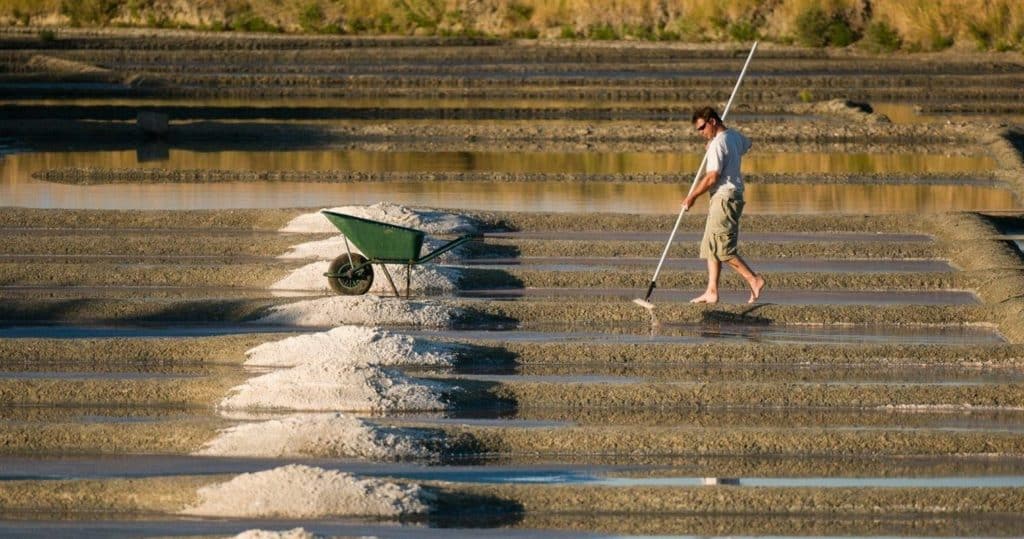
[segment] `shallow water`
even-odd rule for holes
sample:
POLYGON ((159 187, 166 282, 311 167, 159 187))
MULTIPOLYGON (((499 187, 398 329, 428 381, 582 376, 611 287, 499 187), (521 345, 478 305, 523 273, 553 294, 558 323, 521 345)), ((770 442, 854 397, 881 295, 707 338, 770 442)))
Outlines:
MULTIPOLYGON (((973 117, 990 117, 983 113, 963 114, 929 114, 920 112, 916 105, 905 103, 879 102, 870 104, 874 112, 886 115, 893 124, 927 124, 942 123, 950 121, 969 121, 973 117)), ((1000 120, 1010 123, 1019 123, 1024 120, 1024 116, 1016 114, 999 114, 1000 120)))
MULTIPOLYGON (((197 151, 174 148, 162 148, 166 153, 146 153, 151 147, 129 150, 41 152, 18 153, 5 156, 2 175, 5 179, 26 178, 34 171, 64 167, 194 169, 278 171, 449 172, 575 173, 606 174, 673 173, 697 170, 703 156, 696 153, 608 152, 414 151, 378 151, 332 148, 272 151, 197 151)), ((959 155, 912 153, 801 152, 777 154, 752 152, 743 159, 744 173, 862 173, 867 174, 968 173, 993 169, 997 163, 988 155, 959 155)))
MULTIPOLYGON (((371 476, 393 477, 419 481, 446 481, 475 483, 584 484, 615 486, 703 486, 705 476, 678 475, 679 470, 671 468, 663 469, 623 465, 509 464, 424 466, 417 463, 377 463, 348 459, 287 459, 291 462, 371 476)), ((280 466, 281 459, 153 455, 130 455, 132 456, 0 457, 0 480, 17 480, 32 479, 47 480, 178 475, 198 475, 254 472, 280 466)), ((926 459, 927 466, 918 474, 895 476, 851 476, 817 477, 779 474, 770 476, 739 478, 740 485, 800 488, 810 486, 827 488, 866 487, 907 487, 940 488, 975 487, 983 488, 1024 486, 1024 476, 1010 472, 1019 462, 994 460, 990 465, 966 465, 970 472, 961 476, 937 475, 934 467, 956 467, 959 463, 948 459, 926 459)), ((714 473, 718 459, 727 466, 732 457, 699 457, 687 468, 714 473)), ((899 458, 890 461, 906 473, 911 468, 899 458)), ((777 466, 780 472, 786 469, 787 457, 778 459, 777 466)))
MULTIPOLYGON (((855 232, 830 232, 743 232, 742 237, 745 241, 768 242, 925 242, 934 241, 931 236, 918 234, 855 232)), ((587 241, 640 241, 663 242, 667 240, 669 230, 653 231, 620 231, 616 230, 592 231, 558 230, 560 231, 528 231, 485 233, 484 239, 533 239, 587 241)), ((681 242, 693 242, 701 239, 703 231, 694 231, 679 230, 675 236, 675 240, 681 242)), ((671 224, 670 217, 666 217, 667 223, 671 224)))
MULTIPOLYGON (((944 290, 924 291, 897 290, 883 291, 807 290, 788 290, 772 289, 763 292, 758 304, 802 305, 971 305, 981 303, 973 292, 944 290)), ((455 291, 456 296, 468 298, 504 299, 511 300, 540 297, 545 298, 578 298, 587 297, 616 298, 630 302, 643 291, 637 289, 617 288, 494 288, 490 289, 466 289, 455 291)), ((654 302, 687 302, 701 294, 701 290, 658 288, 654 302)), ((746 304, 750 291, 722 290, 719 294, 720 303, 729 305, 746 304)))
POLYGON ((738 342, 751 341, 767 343, 845 343, 862 344, 881 343, 904 344, 940 344, 963 345, 1000 344, 1005 342, 997 332, 982 328, 957 326, 943 327, 828 325, 813 326, 779 325, 766 326, 722 324, 691 325, 667 323, 654 327, 648 325, 626 324, 609 327, 574 328, 567 324, 546 324, 535 330, 475 330, 471 329, 438 331, 424 330, 415 331, 403 330, 398 332, 417 336, 514 342, 679 343, 689 343, 734 341, 738 342))
MULTIPOLYGON (((197 152, 171 149, 163 159, 148 161, 134 151, 26 153, 6 155, 0 161, 0 199, 4 205, 42 208, 185 209, 295 207, 374 203, 383 200, 409 205, 478 210, 522 210, 568 212, 676 213, 689 185, 597 182, 461 182, 443 181, 331 184, 327 183, 277 182, 196 184, 129 184, 78 186, 32 180, 31 173, 52 168, 75 167, 125 168, 130 167, 242 170, 375 171, 454 171, 561 172, 633 174, 697 169, 699 158, 689 154, 639 153, 378 152, 356 150, 260 151, 197 152)), ((960 184, 859 184, 853 185, 749 184, 747 213, 906 213, 1008 209, 1020 206, 1008 189, 984 183, 960 184)), ((851 172, 874 173, 969 172, 994 168, 991 157, 899 154, 802 153, 775 155, 752 155, 744 161, 747 172, 851 172)))
POLYGON ((250 333, 268 333, 302 331, 313 331, 317 328, 253 324, 188 324, 174 323, 173 325, 163 324, 78 325, 50 324, 0 324, 0 338, 60 338, 65 339, 98 338, 196 337, 250 333))
MULTIPOLYGON (((393 329, 397 333, 433 338, 487 340, 521 342, 602 342, 695 343, 727 340, 787 343, 888 343, 917 344, 998 344, 1006 342, 997 332, 986 328, 958 326, 938 327, 920 326, 806 325, 740 325, 723 323, 695 324, 674 324, 667 322, 655 327, 645 324, 623 323, 619 324, 575 327, 570 324, 544 324, 533 330, 506 329, 410 330, 406 328, 393 329)), ((191 337, 256 333, 309 333, 331 329, 324 328, 275 325, 225 323, 194 325, 176 323, 172 326, 161 324, 77 325, 55 324, 26 325, 22 324, 0 325, 0 338, 114 338, 191 337)))
MULTIPOLYGON (((126 184, 79 186, 55 184, 31 180, 10 182, 0 181, 0 198, 4 205, 33 208, 190 210, 207 209, 299 207, 328 207, 341 205, 370 204, 385 201, 416 207, 450 208, 455 210, 520 211, 526 208, 539 212, 676 214, 689 186, 657 184, 531 182, 527 183, 409 182, 334 184, 321 183, 309 184, 289 182, 200 184, 126 184)), ((790 184, 748 185, 746 214, 809 213, 932 213, 954 211, 1003 210, 1021 207, 1005 188, 975 185, 823 185, 814 187, 790 184)), ((706 212, 706 197, 702 197, 692 210, 698 213, 706 212)))
MULTIPOLYGON (((877 273, 953 272, 957 271, 946 262, 938 260, 880 260, 748 259, 748 263, 759 271, 772 272, 877 273)), ((474 267, 501 269, 520 266, 539 271, 599 271, 610 268, 633 267, 651 268, 658 264, 658 258, 602 257, 581 258, 571 257, 521 257, 517 258, 483 258, 458 260, 456 264, 474 267)), ((701 259, 666 259, 662 269, 676 270, 701 271, 706 268, 707 262, 701 259)))

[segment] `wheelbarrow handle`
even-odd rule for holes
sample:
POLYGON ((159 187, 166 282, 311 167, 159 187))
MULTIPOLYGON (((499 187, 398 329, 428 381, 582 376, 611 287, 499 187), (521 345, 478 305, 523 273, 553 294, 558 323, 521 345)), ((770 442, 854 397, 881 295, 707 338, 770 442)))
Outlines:
POLYGON ((427 262, 467 242, 479 239, 483 237, 482 234, 475 233, 461 236, 460 237, 445 244, 439 248, 418 259, 411 262, 414 264, 419 264, 427 262))

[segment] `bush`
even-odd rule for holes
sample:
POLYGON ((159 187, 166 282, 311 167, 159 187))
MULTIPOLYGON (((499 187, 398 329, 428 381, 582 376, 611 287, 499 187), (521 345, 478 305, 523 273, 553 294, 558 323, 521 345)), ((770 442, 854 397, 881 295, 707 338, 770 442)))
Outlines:
POLYGON ((269 23, 264 19, 256 14, 250 9, 246 9, 236 14, 230 23, 230 28, 235 31, 254 32, 280 32, 279 28, 269 23))
POLYGON ((404 16, 407 21, 412 24, 414 28, 420 28, 435 32, 440 24, 445 13, 444 0, 398 0, 398 5, 402 10, 404 16))
POLYGON ((805 46, 814 47, 824 47, 827 43, 827 33, 830 21, 826 13, 820 7, 814 6, 799 14, 795 21, 796 26, 795 31, 798 41, 805 46))
POLYGON ((658 41, 680 41, 681 37, 678 32, 662 29, 657 32, 656 39, 658 41))
POLYGON ((62 0, 60 6, 60 13, 69 18, 73 26, 88 25, 107 25, 118 14, 123 0, 62 0))
POLYGON ((902 43, 897 31, 883 21, 875 21, 870 24, 866 30, 862 43, 870 50, 877 52, 891 52, 899 49, 902 43))
POLYGON ((389 13, 381 13, 375 20, 375 27, 378 32, 384 34, 389 34, 395 32, 396 26, 393 16, 389 13))
POLYGON ((813 6, 802 13, 795 19, 797 41, 806 46, 815 47, 833 46, 844 47, 856 42, 860 37, 843 14, 837 13, 830 17, 821 7, 813 6))
POLYGON ((628 25, 623 28, 623 34, 628 36, 643 40, 651 41, 655 39, 656 35, 652 27, 644 25, 628 25))
POLYGON ((849 24, 849 22, 844 18, 837 16, 828 24, 827 35, 828 44, 832 46, 843 47, 847 46, 855 42, 859 37, 849 24))
POLYGON ((560 37, 564 39, 574 39, 578 36, 572 26, 568 25, 563 25, 561 29, 560 37))
POLYGON ((317 2, 311 2, 303 8, 299 15, 299 24, 303 31, 310 32, 319 32, 322 28, 324 21, 324 13, 320 6, 317 2))
POLYGON ((930 42, 931 50, 943 50, 949 48, 953 46, 955 42, 954 38, 952 36, 944 35, 934 35, 930 42))
POLYGON ((803 89, 798 93, 798 97, 801 102, 808 103, 813 100, 813 94, 807 89, 803 89))
POLYGON ((587 35, 588 38, 596 40, 615 40, 620 37, 610 23, 601 23, 593 25, 588 28, 587 35))
POLYGON ((758 38, 758 33, 756 27, 751 22, 745 21, 738 21, 728 26, 728 33, 733 40, 742 42, 753 41, 758 38))
POLYGON ((17 22, 17 23, 23 26, 28 26, 31 20, 31 16, 28 12, 24 12, 17 8, 13 8, 12 16, 17 22))
POLYGON ((967 21, 967 27, 968 33, 975 42, 977 49, 982 51, 992 48, 994 40, 994 33, 991 28, 983 23, 975 21, 967 21))
MULTIPOLYGON (((517 39, 537 39, 539 36, 539 31, 531 26, 528 27, 514 30, 510 33, 510 37, 517 39)), ((474 37, 478 37, 483 35, 482 33, 473 31, 465 34, 474 37)))
POLYGON ((46 42, 52 42, 56 40, 56 34, 53 30, 46 29, 38 31, 38 37, 41 41, 46 42))
POLYGON ((534 7, 516 2, 513 2, 508 5, 508 10, 510 18, 514 21, 528 21, 532 16, 534 12, 534 7))

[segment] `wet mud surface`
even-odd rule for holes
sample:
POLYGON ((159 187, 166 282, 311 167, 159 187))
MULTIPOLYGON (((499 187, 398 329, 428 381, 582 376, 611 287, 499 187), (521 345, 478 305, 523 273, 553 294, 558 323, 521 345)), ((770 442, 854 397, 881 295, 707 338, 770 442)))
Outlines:
MULTIPOLYGON (((694 104, 724 102, 743 52, 734 47, 470 40, 317 38, 70 32, 51 42, 5 30, 0 41, 0 193, 22 206, 0 209, 0 535, 211 535, 268 527, 357 536, 474 536, 472 525, 502 537, 581 534, 876 535, 1014 535, 1021 527, 1024 414, 1024 258, 1012 238, 1023 230, 1024 136, 1011 118, 1024 113, 1020 58, 955 52, 891 57, 768 46, 756 57, 734 117, 757 145, 740 250, 769 280, 760 302, 748 306, 742 281, 726 271, 720 305, 691 305, 706 276, 694 250, 704 218, 702 207, 684 216, 648 312, 629 301, 643 295, 678 209, 674 185, 685 190, 701 146, 687 119, 694 104), (333 298, 324 288, 274 292, 269 286, 315 259, 278 258, 297 244, 328 239, 334 234, 279 232, 290 220, 324 206, 351 203, 344 191, 316 191, 326 185, 395 195, 416 188, 420 207, 462 207, 484 235, 442 265, 458 273, 454 289, 413 295, 454 313, 440 330, 403 322, 377 324, 432 345, 457 346, 452 364, 386 367, 440 392, 442 409, 397 408, 374 412, 338 405, 322 412, 353 416, 396 437, 389 443, 422 443, 441 450, 409 456, 353 456, 351 448, 321 444, 250 458, 195 456, 227 429, 309 416, 289 407, 227 410, 217 405, 243 383, 287 368, 244 368, 248 350, 338 325, 259 321, 278 306, 333 298), (381 521, 329 513, 302 519, 181 519, 202 486, 296 462, 420 485, 433 495, 430 512, 381 521), (844 100, 917 106, 919 121, 901 123, 844 100), (167 133, 143 135, 135 121, 139 111, 169 114, 167 133)), ((319 433, 321 441, 369 440, 372 431, 319 433)))

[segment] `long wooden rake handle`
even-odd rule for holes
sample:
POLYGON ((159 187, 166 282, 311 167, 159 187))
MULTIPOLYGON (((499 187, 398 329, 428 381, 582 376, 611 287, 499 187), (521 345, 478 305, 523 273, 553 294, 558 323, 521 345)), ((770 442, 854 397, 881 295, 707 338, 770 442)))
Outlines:
MULTIPOLYGON (((673 241, 684 214, 689 208, 684 204, 681 209, 650 283, 643 301, 648 301, 656 285, 657 280, 668 252, 673 241)), ((737 92, 745 76, 748 67, 755 53, 758 43, 759 42, 755 41, 744 64, 738 79, 733 89, 730 97, 721 116, 723 121, 727 116, 737 92)), ((688 192, 687 197, 692 193, 703 173, 707 160, 707 153, 705 152, 704 156, 697 170, 688 192)))

